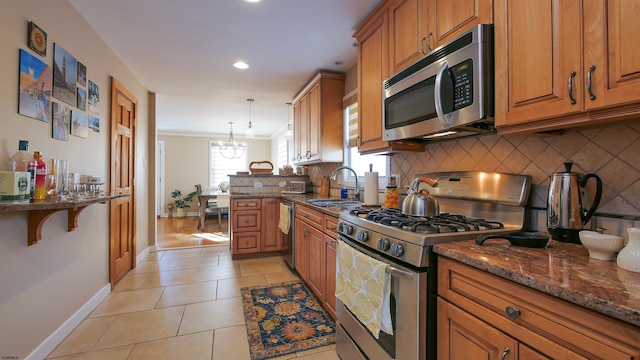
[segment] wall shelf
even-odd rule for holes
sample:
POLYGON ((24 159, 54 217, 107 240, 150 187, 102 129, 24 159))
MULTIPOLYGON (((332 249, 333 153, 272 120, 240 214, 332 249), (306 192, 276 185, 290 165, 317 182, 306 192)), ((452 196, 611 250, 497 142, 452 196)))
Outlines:
POLYGON ((112 200, 123 197, 130 196, 129 194, 121 194, 117 195, 103 196, 92 198, 86 198, 75 200, 64 200, 58 199, 36 200, 31 202, 19 203, 0 203, 0 213, 28 211, 28 236, 27 240, 29 246, 36 244, 43 237, 41 232, 45 221, 52 215, 59 211, 66 210, 68 215, 68 232, 75 230, 78 226, 78 219, 80 214, 87 206, 98 203, 105 203, 112 200))

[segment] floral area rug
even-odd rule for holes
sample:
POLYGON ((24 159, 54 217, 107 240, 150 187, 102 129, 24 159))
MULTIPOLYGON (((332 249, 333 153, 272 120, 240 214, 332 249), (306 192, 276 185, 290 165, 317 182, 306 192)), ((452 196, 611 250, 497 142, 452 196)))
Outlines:
POLYGON ((335 329, 333 321, 324 311, 317 300, 301 281, 297 281, 278 284, 246 287, 241 289, 241 293, 251 356, 253 360, 267 359, 279 356, 335 343, 335 329))

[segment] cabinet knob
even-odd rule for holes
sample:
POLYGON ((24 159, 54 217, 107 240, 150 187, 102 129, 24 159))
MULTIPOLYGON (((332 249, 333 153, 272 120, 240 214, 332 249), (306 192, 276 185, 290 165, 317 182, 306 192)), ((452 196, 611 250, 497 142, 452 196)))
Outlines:
POLYGON ((521 313, 519 309, 511 306, 507 306, 506 311, 507 316, 512 320, 517 320, 519 317, 521 313))

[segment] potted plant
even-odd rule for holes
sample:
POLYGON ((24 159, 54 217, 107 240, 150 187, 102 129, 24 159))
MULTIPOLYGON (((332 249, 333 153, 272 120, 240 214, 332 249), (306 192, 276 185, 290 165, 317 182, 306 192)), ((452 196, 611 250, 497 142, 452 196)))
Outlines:
POLYGON ((177 217, 186 217, 187 213, 187 208, 190 208, 190 204, 197 192, 192 192, 187 195, 182 199, 182 194, 180 190, 175 190, 171 193, 171 197, 176 200, 174 200, 174 204, 177 210, 177 217))

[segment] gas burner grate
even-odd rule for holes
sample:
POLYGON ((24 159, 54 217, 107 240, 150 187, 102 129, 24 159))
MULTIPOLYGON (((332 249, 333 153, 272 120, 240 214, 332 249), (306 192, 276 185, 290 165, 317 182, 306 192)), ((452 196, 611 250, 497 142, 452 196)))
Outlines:
POLYGON ((484 230, 503 229, 505 225, 496 221, 488 221, 484 219, 475 219, 460 215, 446 213, 442 213, 436 216, 411 216, 403 214, 400 209, 388 209, 385 208, 377 210, 355 209, 349 213, 364 218, 369 221, 413 232, 426 234, 454 232, 477 231, 484 230))

